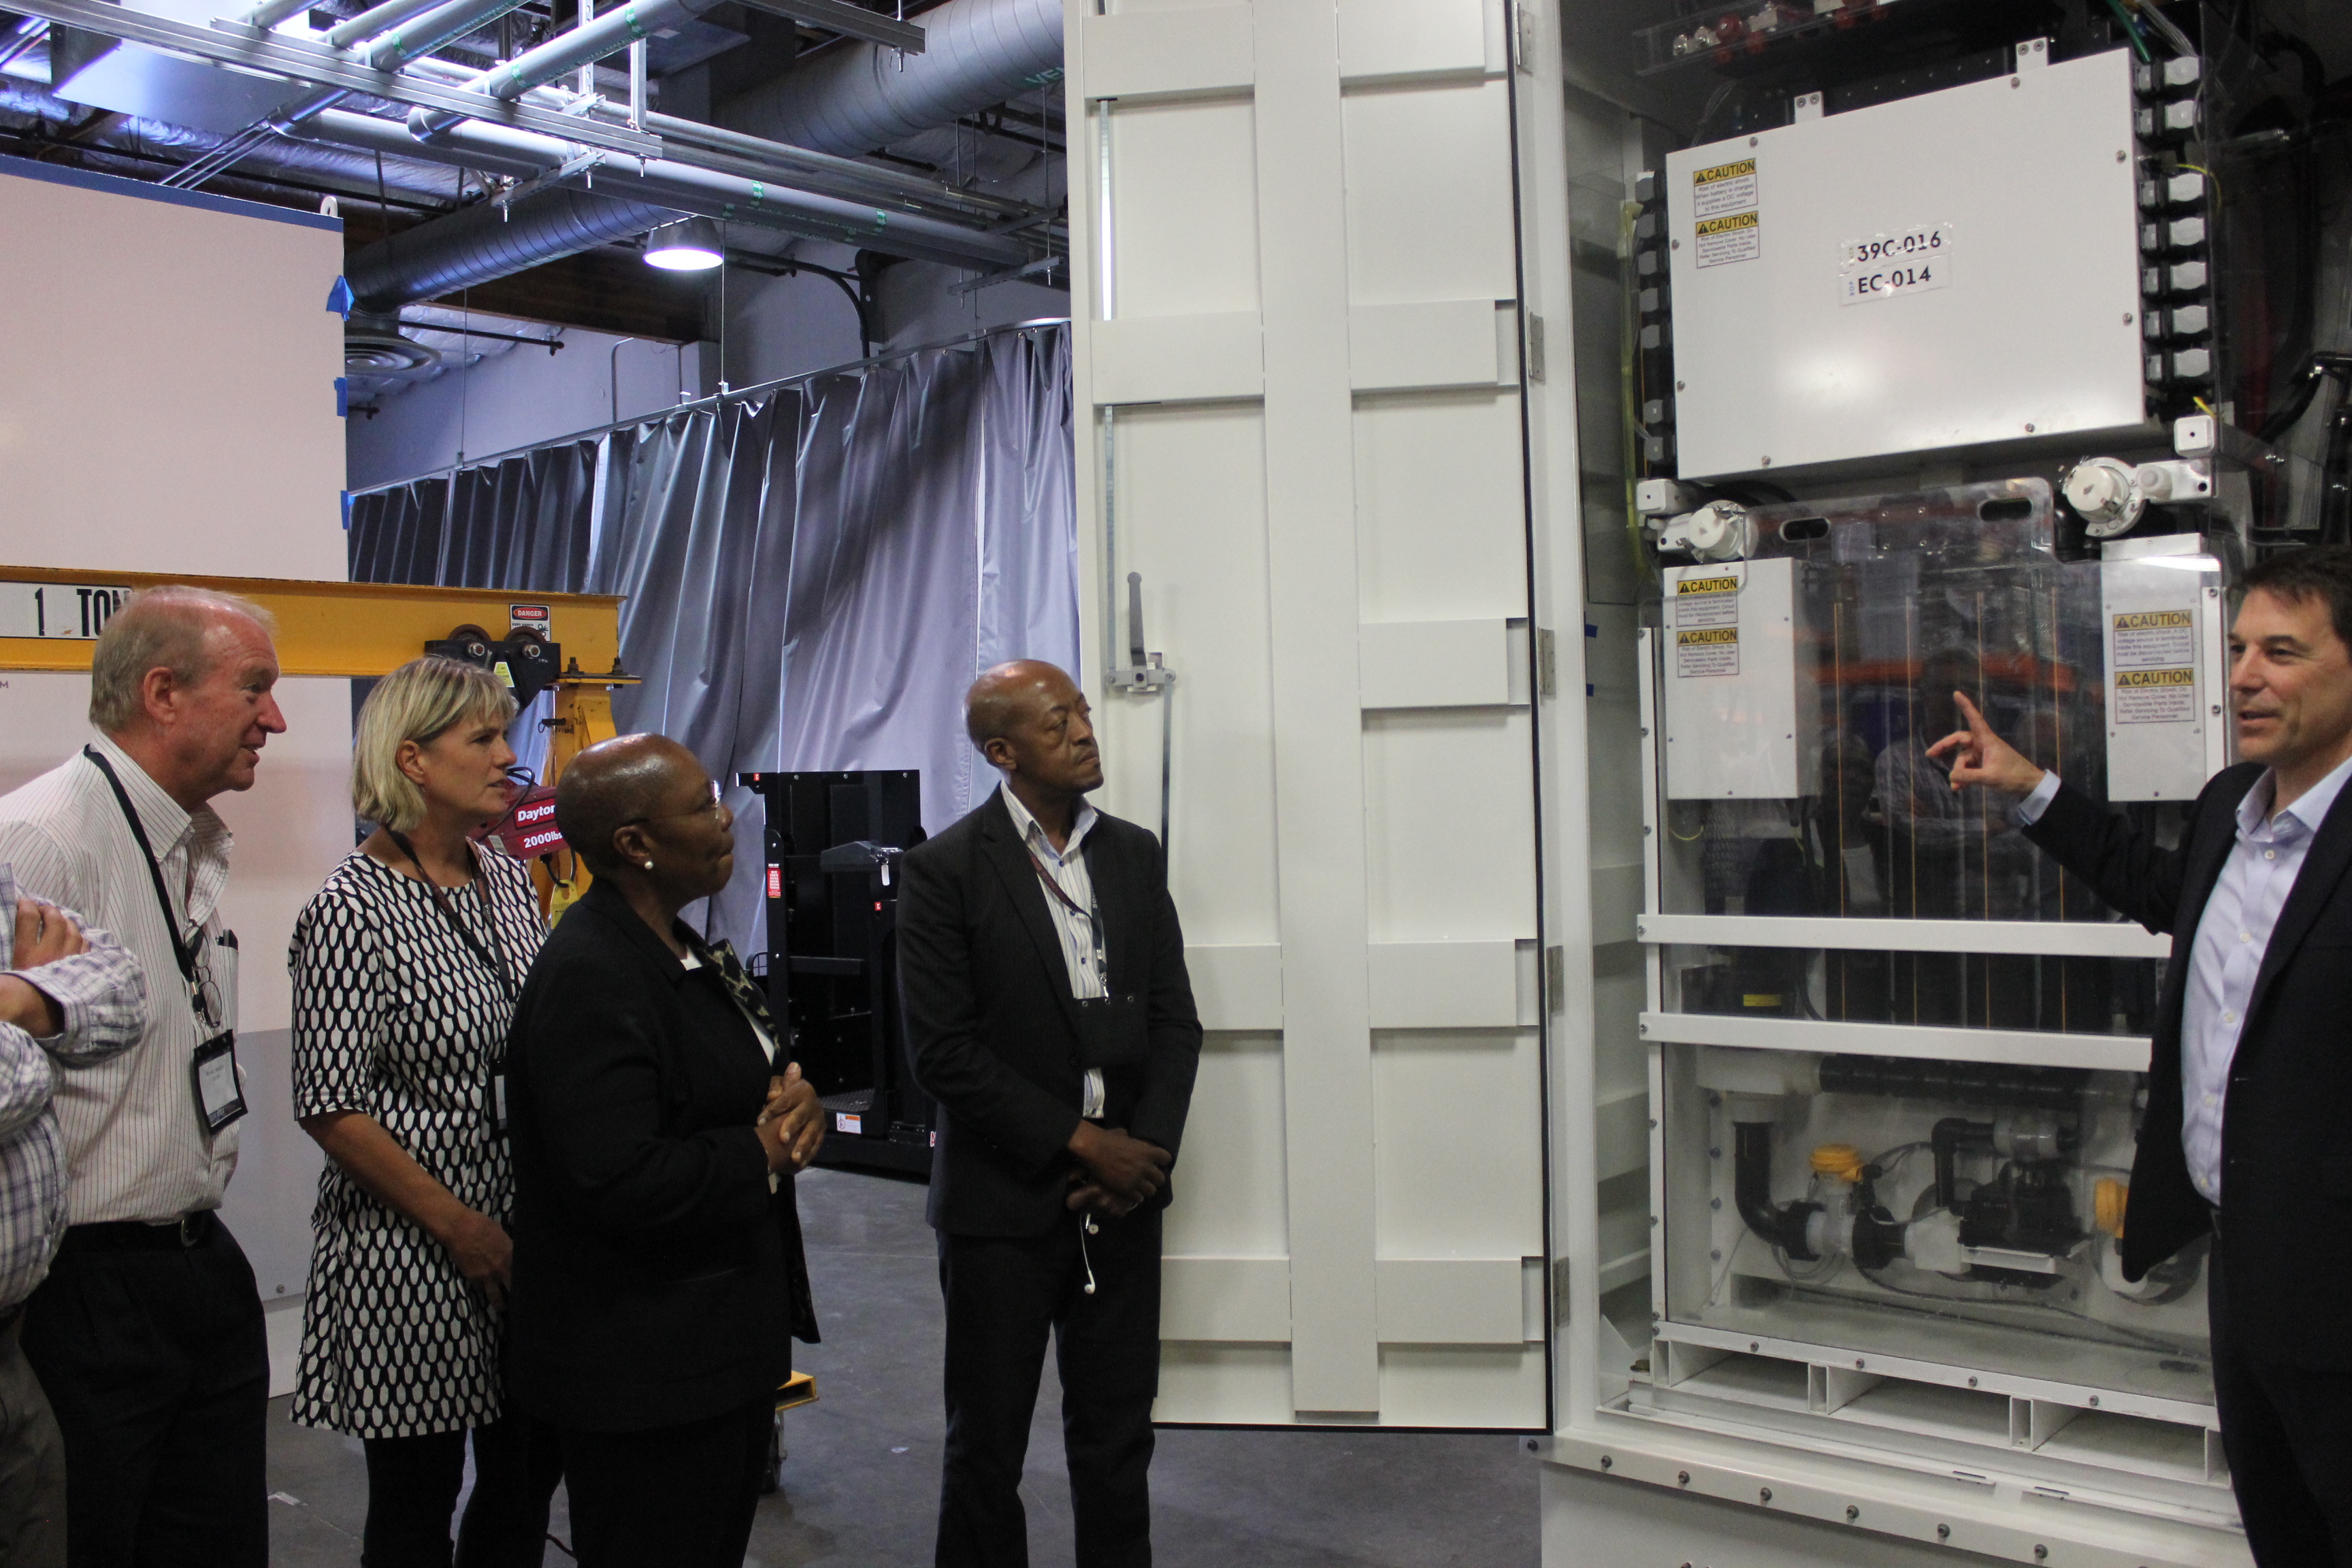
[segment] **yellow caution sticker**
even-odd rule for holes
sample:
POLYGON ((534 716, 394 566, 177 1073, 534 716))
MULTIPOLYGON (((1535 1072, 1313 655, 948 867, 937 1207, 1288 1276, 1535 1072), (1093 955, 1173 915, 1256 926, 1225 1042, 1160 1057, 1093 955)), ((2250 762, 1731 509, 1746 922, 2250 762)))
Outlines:
POLYGON ((2112 718, 2117 723, 2143 724, 2195 722, 2199 714, 2196 673, 2193 668, 2167 668, 2118 670, 2115 673, 2112 718))
POLYGON ((1735 626, 1682 630, 1677 632, 1675 647, 1675 675, 1680 679, 1735 676, 1739 673, 1738 631, 1735 626))
POLYGON ((1701 219, 1695 226, 1696 267, 1702 268, 1752 260, 1760 257, 1760 214, 1751 210, 1701 219))
POLYGON ((1693 171, 1694 216, 1703 220, 1724 213, 1756 208, 1759 204, 1757 159, 1750 158, 1693 171))

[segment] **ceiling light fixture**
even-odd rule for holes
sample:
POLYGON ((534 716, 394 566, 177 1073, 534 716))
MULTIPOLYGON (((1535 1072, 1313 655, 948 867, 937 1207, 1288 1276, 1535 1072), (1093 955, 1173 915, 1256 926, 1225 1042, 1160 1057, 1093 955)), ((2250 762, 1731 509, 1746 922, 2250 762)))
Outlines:
POLYGON ((656 229, 648 237, 643 258, 646 264, 667 270, 679 271, 707 270, 720 266, 724 261, 723 242, 717 224, 708 217, 696 216, 656 229))

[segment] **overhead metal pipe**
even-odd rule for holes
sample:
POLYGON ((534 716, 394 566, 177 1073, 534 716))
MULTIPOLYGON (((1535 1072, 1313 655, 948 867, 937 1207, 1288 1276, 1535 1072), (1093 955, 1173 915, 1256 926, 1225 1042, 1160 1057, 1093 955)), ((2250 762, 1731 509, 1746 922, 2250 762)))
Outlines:
POLYGON ((434 9, 443 0, 385 0, 380 4, 338 24, 322 36, 322 41, 331 47, 341 49, 374 37, 434 9))
POLYGON ((575 149, 552 138, 468 121, 432 142, 415 143, 394 122, 330 110, 299 129, 302 135, 386 150, 404 140, 411 155, 441 156, 472 168, 595 183, 593 191, 555 190, 500 205, 486 202, 367 247, 352 257, 345 270, 363 305, 380 310, 429 298, 638 233, 687 214, 741 222, 952 266, 1011 267, 1029 260, 1031 249, 1020 241, 946 222, 669 160, 614 159, 562 175, 575 149), (550 202, 552 195, 593 199, 550 202))
POLYGON ((895 194, 928 203, 960 206, 1005 218, 1027 214, 1034 210, 1016 201, 954 188, 923 177, 656 111, 646 113, 644 127, 671 142, 683 142, 781 168, 798 168, 827 176, 843 185, 895 194))
POLYGON ((272 29, 287 19, 309 8, 312 0, 266 0, 266 3, 252 7, 240 19, 248 25, 265 31, 272 29))
MULTIPOLYGON (((505 101, 520 98, 527 91, 628 47, 631 44, 678 22, 695 19, 716 8, 726 0, 637 0, 572 28, 520 55, 483 70, 463 85, 505 101)), ((408 121, 410 132, 423 141, 436 136, 467 118, 452 110, 431 110, 420 108, 413 111, 408 121)))

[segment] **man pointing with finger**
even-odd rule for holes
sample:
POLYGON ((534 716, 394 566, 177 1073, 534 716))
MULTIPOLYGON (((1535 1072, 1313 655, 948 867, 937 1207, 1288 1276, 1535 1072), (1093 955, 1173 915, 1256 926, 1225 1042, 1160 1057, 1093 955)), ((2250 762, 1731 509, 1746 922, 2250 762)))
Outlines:
POLYGON ((1968 728, 1938 740, 1927 754, 1950 757, 1952 786, 1984 785, 2021 795, 2026 836, 2088 881, 2116 909, 2174 940, 2155 1026, 2147 1103, 2138 1139, 2121 1262, 2130 1280, 2210 1232, 2215 1240, 2207 1279, 2216 1397, 2225 1450, 2251 1548, 2263 1568, 2352 1568, 2352 802, 2342 797, 2352 773, 2352 550, 2326 547, 2275 556, 2244 575, 2245 598, 2231 630, 2230 692, 2241 763, 2216 774, 2197 800, 2179 847, 2168 849, 2026 759, 1994 734, 1965 695, 1957 698, 1968 728))
POLYGON ((1028 660, 986 671, 967 694, 967 732, 1004 781, 980 808, 907 855, 899 906, 901 986, 916 1077, 940 1106, 929 1203, 947 1308, 945 1466, 936 1557, 939 1565, 1026 1568, 1025 1515, 1017 1493, 1048 1332, 1055 1342, 1079 1568, 1144 1568, 1150 1561, 1148 1479, 1158 1373, 1160 1220, 1189 1105, 1201 1040, 1162 847, 1147 830, 1098 812, 1083 798, 1104 780, 1085 697, 1063 670, 1028 660))

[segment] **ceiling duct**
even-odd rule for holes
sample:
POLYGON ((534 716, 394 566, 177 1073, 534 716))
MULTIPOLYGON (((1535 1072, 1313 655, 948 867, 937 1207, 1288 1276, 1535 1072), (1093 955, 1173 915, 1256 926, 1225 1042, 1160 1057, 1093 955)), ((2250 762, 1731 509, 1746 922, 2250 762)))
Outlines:
POLYGON ((721 126, 792 145, 845 156, 866 153, 1060 80, 1063 62, 1063 11, 1060 0, 950 0, 919 16, 926 37, 925 53, 916 57, 870 44, 847 42, 808 57, 767 85, 727 101, 712 118, 721 126))
POLYGON ((435 298, 644 232, 680 216, 670 209, 564 188, 553 187, 501 207, 487 201, 377 241, 350 256, 345 277, 361 309, 393 312, 404 304, 435 298))
POLYGON ((404 336, 397 313, 381 314, 354 310, 348 320, 344 335, 346 374, 352 376, 405 376, 422 374, 439 364, 439 351, 404 336))

